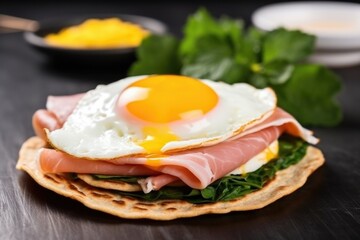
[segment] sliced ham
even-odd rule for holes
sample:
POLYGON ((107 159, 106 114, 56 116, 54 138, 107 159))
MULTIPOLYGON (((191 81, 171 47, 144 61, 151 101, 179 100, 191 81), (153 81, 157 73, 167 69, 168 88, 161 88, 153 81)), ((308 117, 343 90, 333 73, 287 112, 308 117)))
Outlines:
MULTIPOLYGON (((290 114, 279 108, 276 108, 273 114, 263 122, 255 126, 248 129, 236 136, 223 143, 219 144, 221 146, 223 153, 219 157, 226 156, 226 159, 231 160, 228 156, 230 151, 234 154, 241 154, 245 147, 250 146, 252 149, 251 142, 251 137, 249 140, 247 137, 258 136, 253 133, 264 133, 264 130, 270 134, 264 138, 258 138, 259 144, 255 144, 253 150, 259 146, 263 147, 259 153, 272 143, 271 139, 275 140, 280 136, 282 131, 284 131, 289 134, 303 138, 306 141, 312 144, 316 144, 319 140, 312 135, 312 132, 302 127, 290 114), (234 143, 234 149, 227 149, 231 145, 225 146, 229 143, 234 143), (277 132, 271 133, 270 128, 276 128, 277 132), (239 143, 237 146, 240 149, 236 149, 235 143, 239 143), (245 141, 240 143, 238 139, 245 141), (275 139, 271 138, 277 135, 275 139), (263 146, 264 142, 266 146, 263 146), (244 136, 247 136, 245 139, 244 136)), ((140 184, 145 192, 149 192, 152 190, 157 190, 166 185, 172 182, 166 174, 155 177, 151 176, 144 180, 141 180, 140 184)), ((216 171, 218 174, 212 182, 225 175, 230 172, 227 167, 232 168, 232 164, 224 164, 218 166, 227 166, 221 170, 216 171)), ((245 163, 257 154, 247 155, 246 161, 242 162, 240 157, 235 159, 238 167, 245 163)), ((208 149, 212 150, 212 146, 204 149, 208 149)), ((191 151, 198 151, 195 149, 191 151)))
POLYGON ((272 126, 284 126, 287 133, 291 135, 300 137, 306 141, 312 144, 317 144, 320 140, 313 136, 313 132, 306 129, 302 127, 296 119, 291 115, 285 111, 280 108, 276 108, 272 115, 266 119, 261 123, 250 128, 233 137, 230 141, 248 134, 253 133, 272 126))
MULTIPOLYGON (((194 149, 189 150, 156 159, 156 166, 151 162, 152 160, 145 157, 123 157, 104 161, 96 160, 79 159, 62 152, 50 149, 43 149, 39 155, 39 161, 42 170, 47 173, 65 172, 86 173, 116 175, 145 175, 150 177, 140 181, 140 183, 145 193, 153 190, 157 190, 166 185, 180 181, 193 188, 198 189, 203 189, 211 183, 232 171, 242 165, 265 149, 285 131, 290 134, 301 137, 310 143, 315 144, 319 140, 312 136, 312 132, 305 129, 289 114, 278 107, 271 116, 260 123, 246 130, 226 141, 212 146, 194 149)), ((83 95, 79 94, 68 97, 49 97, 47 105, 48 110, 40 110, 34 114, 33 122, 35 131, 39 136, 45 137, 42 128, 47 128, 51 131, 61 127, 76 106, 77 103, 83 95)))
POLYGON ((47 100, 47 104, 46 105, 47 109, 42 109, 35 112, 33 116, 32 121, 33 128, 37 136, 38 136, 44 140, 47 140, 46 135, 44 130, 45 128, 51 131, 61 128, 64 123, 70 114, 72 113, 80 99, 85 95, 83 94, 74 94, 76 95, 62 96, 49 96, 47 100))
MULTIPOLYGON (((102 161, 78 159, 81 163, 71 156, 62 152, 50 149, 43 150, 40 154, 40 166, 44 172, 66 172, 99 173, 98 164, 111 164, 109 168, 106 167, 106 172, 101 169, 101 173, 110 175, 119 174, 118 166, 121 170, 123 166, 134 165, 145 166, 152 169, 157 172, 159 176, 152 178, 148 178, 143 184, 145 193, 160 188, 169 183, 179 179, 187 185, 193 188, 202 189, 214 181, 220 178, 243 164, 254 156, 261 152, 280 136, 283 127, 270 127, 258 132, 252 133, 232 141, 228 141, 209 147, 190 150, 156 160, 158 166, 154 166, 149 162, 150 160, 144 157, 129 157, 114 159, 113 160, 102 161)), ((128 174, 123 172, 124 176, 128 174)))
MULTIPOLYGON (((175 176, 167 174, 159 174, 161 175, 153 176, 149 177, 145 179, 141 179, 137 181, 140 185, 144 193, 148 193, 152 191, 152 190, 156 190, 160 189, 164 186, 169 185, 178 181, 179 181, 179 178, 175 176)), ((184 185, 180 183, 182 182, 179 183, 182 185, 184 185)))
MULTIPOLYGON (((41 169, 47 173, 65 172, 86 173, 103 174, 114 175, 118 174, 125 175, 134 175, 134 171, 133 166, 152 168, 159 176, 152 178, 148 178, 142 185, 146 185, 145 191, 148 192, 154 189, 159 189, 163 186, 169 183, 179 179, 187 185, 193 188, 201 189, 240 166, 262 151, 281 135, 282 130, 281 127, 270 127, 258 132, 249 134, 243 137, 230 141, 223 142, 213 146, 185 151, 180 153, 165 157, 156 159, 156 165, 155 167, 147 157, 126 157, 105 161, 80 159, 69 155, 63 152, 51 149, 43 149, 40 153, 39 157, 41 169), (125 172, 130 169, 133 172, 125 172)), ((135 175, 144 175, 141 172, 135 175)))
POLYGON ((63 124, 71 113, 72 113, 80 99, 85 95, 84 93, 80 93, 80 94, 69 95, 65 96, 49 96, 47 100, 46 106, 47 110, 55 114, 55 115, 62 126, 63 124))
POLYGON ((33 128, 37 136, 41 138, 46 141, 46 135, 44 129, 46 128, 50 130, 51 131, 55 130, 61 127, 62 125, 58 120, 56 116, 51 112, 47 110, 44 109, 40 109, 35 112, 33 116, 32 121, 33 128))
POLYGON ((124 165, 116 165, 112 163, 103 161, 91 161, 84 159, 77 158, 56 150, 52 149, 45 149, 45 148, 40 151, 40 156, 39 160, 42 171, 48 173, 70 172, 79 173, 91 173, 95 174, 118 175, 141 176, 147 176, 154 175, 159 173, 145 166, 139 165, 128 164, 124 165))
POLYGON ((144 192, 149 192, 153 190, 157 190, 173 181, 165 182, 170 178, 166 175, 176 176, 187 185, 193 188, 202 189, 245 163, 268 147, 271 143, 277 139, 283 131, 283 127, 270 127, 258 132, 252 133, 232 141, 228 141, 212 146, 198 149, 194 149, 168 157, 166 161, 167 163, 164 167, 158 168, 164 175, 154 177, 150 177, 140 182, 144 192), (191 162, 192 167, 188 167, 189 162, 191 162))

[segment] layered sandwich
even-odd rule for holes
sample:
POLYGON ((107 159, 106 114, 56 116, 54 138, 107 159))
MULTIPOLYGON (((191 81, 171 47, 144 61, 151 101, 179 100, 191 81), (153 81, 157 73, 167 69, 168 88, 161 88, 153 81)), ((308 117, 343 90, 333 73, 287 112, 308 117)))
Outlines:
POLYGON ((27 171, 39 184, 60 194, 75 199, 92 208, 125 218, 148 218, 162 220, 196 216, 209 213, 223 213, 261 208, 301 187, 312 172, 324 163, 321 151, 313 147, 318 141, 309 130, 305 129, 289 114, 276 105, 276 96, 270 88, 258 89, 244 83, 229 85, 225 83, 174 75, 152 75, 126 78, 108 85, 101 85, 87 93, 68 96, 48 97, 46 108, 36 111, 33 117, 33 126, 37 136, 26 141, 21 150, 17 168, 27 171))

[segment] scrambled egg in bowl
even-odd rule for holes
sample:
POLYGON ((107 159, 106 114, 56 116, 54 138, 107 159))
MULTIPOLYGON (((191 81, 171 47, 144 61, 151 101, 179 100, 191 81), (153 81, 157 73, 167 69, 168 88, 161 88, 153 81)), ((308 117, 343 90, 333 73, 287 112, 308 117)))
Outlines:
POLYGON ((97 49, 117 48, 136 47, 140 45, 143 39, 149 35, 149 31, 134 23, 126 22, 117 18, 109 18, 105 19, 89 19, 78 25, 62 29, 60 32, 46 35, 45 40, 48 44, 53 45, 70 48, 97 49))

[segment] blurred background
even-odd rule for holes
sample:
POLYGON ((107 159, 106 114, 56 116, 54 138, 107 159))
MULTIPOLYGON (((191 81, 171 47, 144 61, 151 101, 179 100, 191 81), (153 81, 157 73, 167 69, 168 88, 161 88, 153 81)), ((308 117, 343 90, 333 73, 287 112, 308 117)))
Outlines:
MULTIPOLYGON (((251 14, 258 8, 267 4, 273 3, 273 1, 258 1, 202 0, 157 1, 135 0, 124 1, 108 0, 97 1, 89 0, 57 1, 35 0, 30 1, 22 0, 4 0, 0 2, 0 14, 2 14, 34 20, 41 22, 59 18, 72 18, 78 16, 87 16, 91 17, 94 14, 114 14, 118 13, 139 15, 153 18, 164 22, 168 27, 169 32, 177 36, 181 36, 183 26, 186 21, 187 17, 201 7, 205 7, 216 17, 226 15, 230 17, 243 19, 246 25, 250 24, 251 14)), ((24 66, 29 64, 29 60, 33 61, 31 65, 40 67, 42 71, 50 72, 51 74, 64 75, 73 79, 77 79, 98 80, 100 75, 103 81, 112 81, 126 75, 126 70, 124 67, 121 72, 119 68, 115 71, 107 71, 105 75, 102 71, 87 68, 82 71, 78 68, 76 69, 58 65, 50 64, 45 57, 34 50, 26 43, 21 32, 8 32, 8 30, 0 29, 1 33, 0 38, 6 38, 6 42, 0 43, 0 61, 4 61, 21 52, 24 66), (88 71, 92 71, 92 74, 87 74, 88 71)), ((17 66, 21 60, 17 58, 17 66)))
MULTIPOLYGON (((90 14, 115 13, 122 13, 149 16, 167 23, 171 32, 177 35, 181 35, 181 28, 185 21, 188 15, 196 11, 199 7, 203 6, 216 16, 225 14, 231 17, 242 18, 249 24, 251 15, 256 9, 264 5, 283 1, 257 0, 248 1, 222 0, 182 0, 162 1, 130 0, 126 1, 122 0, 100 0, 102 1, 86 0, 58 1, 34 0, 29 1, 23 0, 2 0, 0 3, 0 13, 22 17, 41 21, 53 18, 90 14)), ((349 2, 357 2, 355 1, 346 1, 349 2)))

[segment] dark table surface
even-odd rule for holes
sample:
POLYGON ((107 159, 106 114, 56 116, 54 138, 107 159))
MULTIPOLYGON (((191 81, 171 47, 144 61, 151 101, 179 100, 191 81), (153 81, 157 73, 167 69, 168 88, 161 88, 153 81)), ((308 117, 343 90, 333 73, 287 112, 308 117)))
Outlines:
MULTIPOLYGON (((119 79, 125 75, 126 69, 121 68, 114 70, 94 69, 62 68, 48 63, 46 59, 25 44, 21 33, 0 34, 0 220, 0 239, 196 239, 317 239, 321 238, 338 239, 360 239, 360 66, 333 70, 341 76, 344 88, 339 96, 340 103, 344 112, 344 121, 336 128, 315 128, 316 134, 321 140, 319 147, 323 150, 327 163, 314 173, 301 189, 261 210, 246 212, 238 212, 222 215, 210 215, 164 222, 159 222, 148 220, 126 220, 89 209, 77 202, 58 195, 39 186, 26 173, 15 170, 19 149, 24 140, 33 135, 31 124, 32 113, 36 110, 44 107, 47 96, 77 93, 91 89, 100 83, 107 83, 119 79)), ((173 33, 179 35, 187 15, 195 11, 199 4, 191 1, 175 3, 162 2, 157 4, 148 2, 108 3, 101 1, 97 3, 79 2, 67 3, 25 2, 0 3, 0 12, 39 20, 59 16, 72 16, 77 14, 108 13, 116 12, 143 15, 157 18, 167 23, 173 33)), ((235 17, 243 18, 249 23, 251 13, 265 2, 236 4, 228 1, 221 2, 201 2, 216 15, 225 14, 235 17)))

